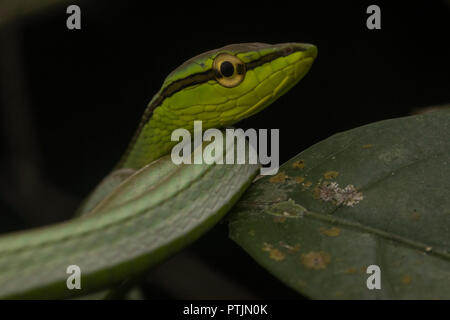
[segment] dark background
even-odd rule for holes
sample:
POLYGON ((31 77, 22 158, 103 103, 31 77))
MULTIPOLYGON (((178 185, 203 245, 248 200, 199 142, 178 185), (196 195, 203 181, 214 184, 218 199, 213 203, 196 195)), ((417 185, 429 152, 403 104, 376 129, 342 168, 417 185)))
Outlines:
MULTIPOLYGON (((0 104, 1 108, 0 165, 0 232, 30 228, 68 219, 84 196, 112 169, 130 140, 145 107, 168 73, 189 58, 204 51, 239 42, 308 42, 318 46, 319 54, 309 74, 293 89, 264 111, 240 123, 241 128, 280 128, 280 163, 284 162, 306 148, 335 133, 379 120, 408 115, 424 107, 450 102, 450 51, 449 46, 450 6, 448 1, 333 2, 313 1, 273 1, 269 3, 226 1, 184 4, 173 2, 157 5, 152 1, 97 0, 65 2, 31 11, 0 25, 0 104), (77 3, 81 8, 82 30, 66 29, 66 6, 77 3), (381 7, 382 30, 368 30, 366 8, 371 3, 381 7)), ((227 237, 227 223, 221 223, 194 245, 154 270, 144 284, 145 296, 155 298, 299 298, 297 294, 285 287, 260 267, 227 237)))

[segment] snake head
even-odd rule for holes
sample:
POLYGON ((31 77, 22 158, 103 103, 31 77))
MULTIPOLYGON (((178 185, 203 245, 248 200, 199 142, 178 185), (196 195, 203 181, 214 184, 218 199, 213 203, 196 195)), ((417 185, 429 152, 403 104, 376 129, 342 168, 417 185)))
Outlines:
POLYGON ((269 44, 259 43, 246 43, 229 45, 215 50, 209 51, 188 60, 170 74, 166 79, 157 97, 165 107, 162 113, 167 110, 174 118, 178 118, 178 124, 182 125, 184 121, 202 120, 205 127, 221 127, 233 124, 262 110, 294 86, 308 71, 317 55, 317 49, 315 45, 296 43, 269 44))
POLYGON ((313 44, 290 43, 275 44, 251 43, 230 45, 201 54, 188 60, 169 74, 158 92, 149 103, 136 133, 121 163, 125 167, 139 168, 154 159, 168 153, 174 144, 171 140, 171 133, 178 128, 184 128, 192 132, 194 121, 201 120, 203 129, 224 127, 229 126, 264 109, 294 86, 308 71, 317 55, 317 49, 313 44))

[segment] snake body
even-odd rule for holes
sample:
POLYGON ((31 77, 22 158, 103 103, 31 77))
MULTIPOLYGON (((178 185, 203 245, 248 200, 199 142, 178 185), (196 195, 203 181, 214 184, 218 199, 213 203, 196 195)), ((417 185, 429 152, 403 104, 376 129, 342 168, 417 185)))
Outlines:
MULTIPOLYGON (((288 43, 273 45, 257 43, 231 45, 204 53, 189 60, 169 74, 158 93, 154 96, 144 113, 142 120, 127 150, 113 173, 100 184, 84 204, 80 216, 69 221, 33 230, 0 236, 0 298, 63 298, 95 291, 144 271, 193 241, 218 221, 233 205, 258 173, 259 165, 174 164, 167 155, 176 142, 171 141, 171 132, 179 127, 193 131, 193 120, 202 120, 204 129, 229 126, 262 110, 295 85, 308 71, 317 54, 316 47, 308 44, 288 43), (66 285, 68 265, 78 265, 82 272, 82 290, 69 290, 66 285)), ((225 152, 234 146, 228 143, 225 152)))

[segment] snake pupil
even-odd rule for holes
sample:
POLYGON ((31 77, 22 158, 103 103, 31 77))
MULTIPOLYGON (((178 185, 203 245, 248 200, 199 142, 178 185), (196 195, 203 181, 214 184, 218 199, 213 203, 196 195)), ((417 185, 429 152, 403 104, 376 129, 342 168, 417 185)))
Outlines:
POLYGON ((228 77, 232 76, 234 73, 234 67, 232 63, 228 61, 224 61, 221 65, 220 68, 220 72, 221 72, 223 76, 228 77))

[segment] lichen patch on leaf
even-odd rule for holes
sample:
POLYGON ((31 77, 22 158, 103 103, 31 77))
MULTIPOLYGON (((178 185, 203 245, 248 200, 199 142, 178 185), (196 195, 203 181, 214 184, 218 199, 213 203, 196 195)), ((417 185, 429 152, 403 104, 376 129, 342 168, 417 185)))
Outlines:
POLYGON ((334 182, 324 182, 316 188, 314 192, 316 198, 325 201, 334 201, 337 206, 343 205, 348 206, 353 206, 363 200, 363 196, 362 192, 358 192, 353 185, 347 185, 346 187, 342 188, 339 187, 338 183, 334 182))
POLYGON ((399 161, 404 158, 407 154, 407 150, 402 148, 397 148, 399 149, 396 149, 384 152, 380 154, 379 154, 378 158, 384 162, 389 163, 395 161, 399 161))
POLYGON ((302 254, 301 259, 302 264, 306 267, 314 270, 325 269, 330 262, 331 261, 331 257, 329 253, 322 251, 315 252, 313 251, 306 254, 302 254))
POLYGON ((290 199, 286 201, 276 203, 272 205, 268 208, 266 210, 267 213, 282 217, 289 218, 296 217, 294 218, 302 217, 304 217, 303 216, 307 210, 302 206, 297 204, 294 200, 290 199))

